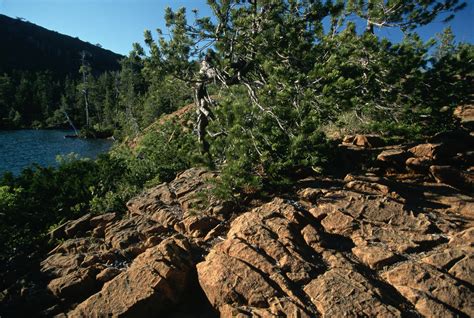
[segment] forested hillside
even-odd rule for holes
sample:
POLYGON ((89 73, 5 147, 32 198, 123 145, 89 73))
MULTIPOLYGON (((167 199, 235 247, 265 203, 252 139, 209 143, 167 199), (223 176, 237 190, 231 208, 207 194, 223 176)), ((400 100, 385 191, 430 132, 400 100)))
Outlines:
POLYGON ((124 57, 83 41, 51 31, 22 20, 0 16, 0 36, 9 43, 0 52, 0 129, 37 128, 67 128, 76 127, 82 137, 107 137, 113 135, 117 138, 136 135, 163 113, 169 113, 192 100, 192 92, 190 86, 166 73, 143 59, 144 50, 135 43, 128 57, 124 57))
POLYGON ((119 70, 122 56, 100 47, 60 33, 48 30, 19 18, 14 19, 0 14, 0 37, 4 43, 0 52, 0 129, 28 127, 38 128, 43 127, 69 127, 65 114, 69 108, 68 116, 79 126, 83 125, 85 115, 81 101, 77 95, 76 88, 82 76, 80 72, 81 66, 87 67, 88 75, 92 77, 119 70))
POLYGON ((81 60, 80 51, 88 51, 90 55, 89 61, 93 70, 97 73, 120 69, 119 61, 122 56, 113 52, 92 44, 73 37, 61 34, 23 20, 20 18, 15 19, 0 14, 0 37, 3 43, 0 53, 0 73, 10 73, 13 71, 28 71, 32 72, 45 71, 51 71, 55 78, 63 78, 67 75, 77 74, 79 68, 81 64, 81 60))

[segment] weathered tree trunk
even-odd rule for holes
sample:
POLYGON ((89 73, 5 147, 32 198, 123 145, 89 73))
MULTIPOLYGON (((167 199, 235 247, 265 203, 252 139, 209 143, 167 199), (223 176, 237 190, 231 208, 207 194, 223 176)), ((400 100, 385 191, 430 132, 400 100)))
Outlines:
POLYGON ((90 125, 89 116, 89 106, 88 97, 88 93, 87 89, 84 89, 83 93, 84 95, 85 105, 86 121, 86 126, 88 126, 90 125))
POLYGON ((68 115, 66 110, 64 109, 62 109, 65 116, 68 122, 73 129, 75 133, 76 136, 78 136, 78 132, 75 126, 72 121, 68 115))
POLYGON ((203 154, 209 152, 209 144, 206 138, 206 129, 209 123, 210 119, 213 119, 213 114, 210 108, 212 102, 209 97, 207 90, 207 84, 215 75, 214 71, 211 67, 209 63, 209 59, 208 55, 205 60, 203 60, 201 64, 200 75, 200 81, 196 84, 195 89, 195 100, 196 110, 197 116, 196 131, 198 135, 198 139, 201 144, 203 154))
POLYGON ((367 22, 365 32, 367 32, 371 34, 374 34, 374 25, 368 18, 367 22))
POLYGON ((138 122, 133 113, 131 104, 129 103, 127 103, 126 111, 126 115, 131 123, 131 129, 132 129, 135 136, 139 134, 140 130, 138 122))
POLYGON ((85 106, 86 122, 86 126, 88 127, 90 123, 89 118, 89 111, 88 90, 88 83, 87 79, 88 67, 86 59, 87 52, 85 51, 81 51, 81 67, 80 72, 82 73, 83 87, 82 91, 84 98, 85 106))

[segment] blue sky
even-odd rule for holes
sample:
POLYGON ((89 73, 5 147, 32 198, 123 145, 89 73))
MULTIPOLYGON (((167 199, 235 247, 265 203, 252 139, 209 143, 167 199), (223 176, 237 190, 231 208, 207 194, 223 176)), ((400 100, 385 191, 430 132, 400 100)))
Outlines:
MULTIPOLYGON (((21 17, 33 23, 58 32, 69 35, 94 44, 99 43, 105 48, 121 54, 127 54, 131 49, 133 42, 143 43, 143 30, 148 29, 153 31, 157 28, 165 29, 163 18, 164 9, 169 6, 176 9, 183 6, 189 9, 198 8, 202 15, 210 15, 204 0, 0 0, 0 13, 14 18, 21 17)), ((474 0, 467 0, 468 7, 457 14, 456 18, 447 24, 441 23, 439 19, 433 23, 418 30, 423 39, 428 39, 448 25, 452 27, 458 41, 474 43, 474 0)), ((401 33, 394 29, 387 29, 381 34, 390 38, 394 41, 398 41, 401 37, 401 33)))

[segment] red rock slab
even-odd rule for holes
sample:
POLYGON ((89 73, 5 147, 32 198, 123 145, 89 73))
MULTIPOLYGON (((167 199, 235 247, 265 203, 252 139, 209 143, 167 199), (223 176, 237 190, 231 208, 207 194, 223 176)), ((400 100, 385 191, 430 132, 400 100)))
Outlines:
POLYGON ((408 262, 400 265, 382 275, 385 280, 392 285, 405 297, 412 302, 417 310, 421 313, 428 316, 436 316, 447 313, 451 315, 463 314, 472 317, 474 316, 474 292, 465 285, 461 284, 449 275, 444 273, 429 265, 421 263, 408 262), (429 305, 436 302, 436 306, 429 305))
POLYGON ((147 250, 136 258, 129 268, 105 284, 100 292, 93 295, 76 307, 68 316, 73 317, 101 317, 118 316, 149 317, 158 315, 170 306, 179 302, 186 289, 192 269, 192 264, 189 247, 185 239, 175 238, 168 238, 158 245, 147 250))

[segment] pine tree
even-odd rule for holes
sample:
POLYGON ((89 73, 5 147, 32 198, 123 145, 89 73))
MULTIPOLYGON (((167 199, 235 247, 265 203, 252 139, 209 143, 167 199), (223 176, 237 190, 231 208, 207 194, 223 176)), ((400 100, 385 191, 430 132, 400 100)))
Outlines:
POLYGON ((461 10, 466 6, 466 2, 455 0, 432 0, 426 1, 404 0, 391 0, 387 1, 381 0, 369 0, 365 1, 353 0, 349 0, 346 6, 346 15, 355 14, 366 21, 366 31, 374 33, 374 26, 381 28, 384 27, 396 27, 405 30, 412 30, 422 25, 425 25, 431 22, 439 15, 446 12, 449 15, 443 19, 447 21, 453 17, 452 13, 461 10))
POLYGON ((82 93, 84 101, 85 119, 85 124, 87 127, 90 126, 90 118, 89 113, 90 109, 89 100, 90 80, 91 74, 91 69, 90 65, 87 60, 89 53, 85 51, 81 51, 80 55, 81 61, 81 66, 79 72, 81 75, 82 81, 78 88, 81 93, 82 93))
POLYGON ((372 27, 398 27, 404 30, 412 30, 431 21, 441 13, 459 11, 465 4, 458 1, 371 1, 255 0, 247 1, 225 0, 208 0, 214 18, 195 16, 193 23, 187 23, 185 8, 174 12, 168 8, 165 16, 171 39, 160 36, 156 43, 148 31, 144 38, 152 53, 148 73, 154 68, 193 85, 197 116, 197 132, 205 153, 210 153, 213 162, 229 172, 229 188, 241 187, 245 180, 250 181, 256 175, 278 179, 290 174, 300 167, 316 167, 326 161, 326 142, 320 130, 330 123, 337 123, 344 114, 352 114, 361 127, 374 130, 373 122, 382 121, 379 131, 405 126, 414 127, 424 113, 421 97, 422 93, 416 85, 427 78, 423 75, 429 67, 426 57, 431 43, 423 44, 415 33, 408 33, 404 42, 395 45, 372 34, 372 27), (354 23, 348 21, 349 15, 357 15, 367 21, 369 32, 358 34, 354 23), (329 32, 325 32, 323 21, 328 18, 333 22, 329 32), (210 90, 221 96, 218 100, 211 97, 210 90))
POLYGON ((443 30, 443 32, 436 35, 438 39, 438 45, 434 54, 434 58, 435 62, 439 62, 440 61, 445 57, 452 54, 454 52, 455 48, 455 38, 453 33, 451 27, 448 27, 443 30))

